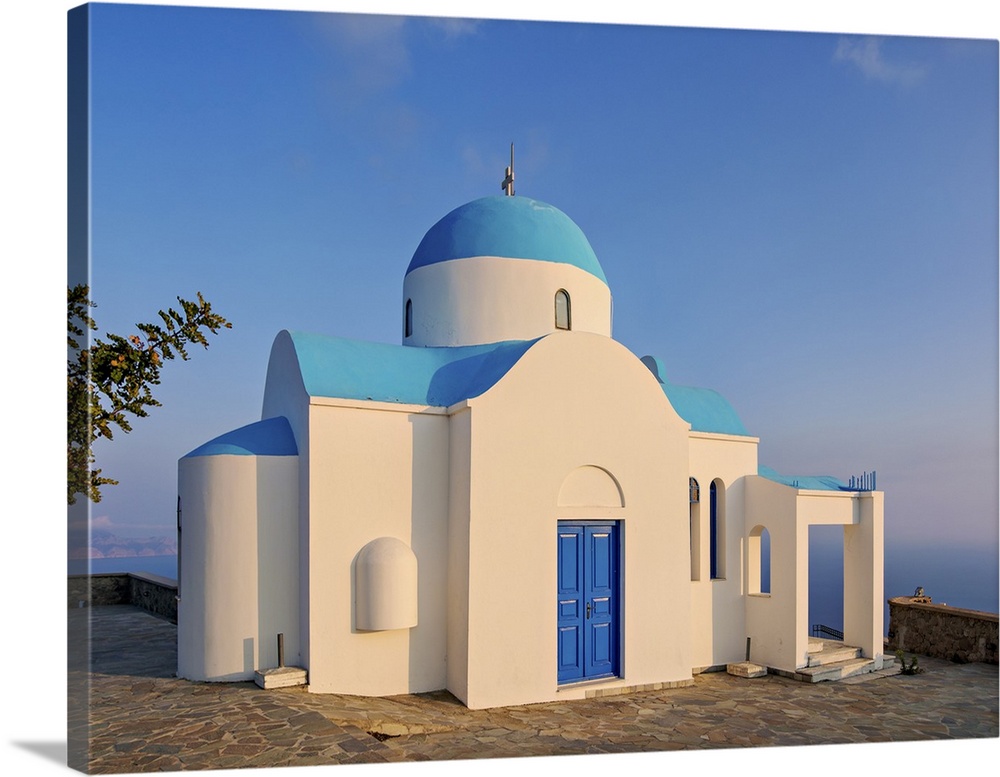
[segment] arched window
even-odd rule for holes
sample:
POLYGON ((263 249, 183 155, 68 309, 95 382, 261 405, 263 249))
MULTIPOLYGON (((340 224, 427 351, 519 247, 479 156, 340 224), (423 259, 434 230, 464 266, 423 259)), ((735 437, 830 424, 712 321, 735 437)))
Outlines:
POLYGON ((709 540, 710 546, 710 579, 724 579, 726 574, 725 561, 725 500, 724 487, 720 480, 716 479, 711 482, 710 489, 709 540))
POLYGON ((763 525, 757 525, 750 532, 747 545, 748 549, 748 594, 769 594, 771 589, 770 584, 770 536, 768 530, 763 525))
POLYGON ((404 336, 408 337, 412 336, 413 330, 413 321, 412 300, 408 298, 405 305, 404 326, 404 336))
POLYGON ((557 329, 571 330, 571 308, 569 295, 565 290, 561 289, 555 293, 555 325, 557 329))
POLYGON ((701 546, 700 531, 700 487, 696 478, 689 478, 690 549, 691 563, 691 581, 697 581, 701 579, 700 550, 701 546))

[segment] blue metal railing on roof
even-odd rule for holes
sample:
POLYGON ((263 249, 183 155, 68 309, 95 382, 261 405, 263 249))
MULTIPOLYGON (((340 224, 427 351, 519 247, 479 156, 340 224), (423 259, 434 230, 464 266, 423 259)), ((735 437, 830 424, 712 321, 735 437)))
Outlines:
POLYGON ((859 476, 851 476, 848 486, 848 490, 859 491, 876 491, 876 473, 874 469, 871 473, 865 472, 859 476))

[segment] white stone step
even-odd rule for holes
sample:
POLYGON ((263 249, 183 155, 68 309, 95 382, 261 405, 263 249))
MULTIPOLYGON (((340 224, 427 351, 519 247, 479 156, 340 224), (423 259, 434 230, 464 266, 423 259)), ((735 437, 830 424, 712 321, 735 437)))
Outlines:
POLYGON ((846 684, 853 684, 893 676, 900 673, 900 667, 891 660, 885 662, 881 670, 874 670, 866 674, 860 674, 845 678, 840 681, 846 684))
POLYGON ((861 650, 855 646, 847 645, 839 641, 809 637, 807 666, 811 667, 840 662, 861 657, 861 650))
POLYGON ((307 684, 307 673, 304 668, 287 666, 255 671, 254 681, 259 687, 267 689, 293 687, 307 684))
POLYGON ((853 658, 848 660, 808 667, 797 670, 796 678, 809 682, 834 681, 874 671, 875 667, 875 661, 871 659, 859 658, 853 658))
POLYGON ((847 646, 839 649, 827 649, 819 653, 813 653, 809 655, 808 662, 808 666, 813 667, 840 663, 861 657, 861 652, 859 648, 847 646))
POLYGON ((763 677, 767 675, 767 668, 762 665, 747 661, 727 664, 727 673, 735 676, 752 679, 753 678, 763 677))

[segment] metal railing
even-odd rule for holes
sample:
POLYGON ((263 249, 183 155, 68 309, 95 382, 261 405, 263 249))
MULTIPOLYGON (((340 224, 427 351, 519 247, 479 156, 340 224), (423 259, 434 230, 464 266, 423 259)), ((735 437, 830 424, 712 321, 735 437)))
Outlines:
POLYGON ((865 471, 861 476, 851 476, 848 486, 848 490, 859 491, 873 491, 877 490, 876 485, 876 473, 874 469, 871 473, 865 471))
POLYGON ((811 628, 811 633, 813 637, 822 638, 829 638, 841 641, 845 640, 843 632, 822 624, 814 624, 811 628))

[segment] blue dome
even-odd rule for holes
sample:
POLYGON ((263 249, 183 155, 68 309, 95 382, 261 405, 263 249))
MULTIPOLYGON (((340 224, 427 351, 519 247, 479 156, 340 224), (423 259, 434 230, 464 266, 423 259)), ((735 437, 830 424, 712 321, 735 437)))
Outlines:
POLYGON ((608 283, 602 268, 583 231, 565 214, 551 205, 525 197, 501 195, 479 199, 456 208, 431 227, 420 243, 407 269, 407 274, 417 268, 450 260, 480 256, 493 256, 537 260, 573 265, 608 283))
POLYGON ((200 446, 182 458, 224 455, 262 456, 294 456, 298 454, 296 443, 290 425, 285 417, 274 417, 250 424, 222 435, 200 446))

